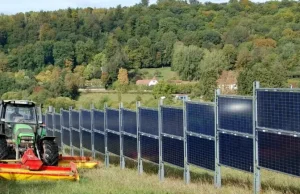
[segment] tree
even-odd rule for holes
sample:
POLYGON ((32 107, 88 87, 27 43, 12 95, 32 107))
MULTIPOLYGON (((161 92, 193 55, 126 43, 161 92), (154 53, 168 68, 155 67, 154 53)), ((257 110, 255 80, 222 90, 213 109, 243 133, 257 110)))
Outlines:
POLYGON ((164 81, 160 81, 159 83, 155 85, 152 92, 155 99, 157 99, 163 96, 168 97, 166 98, 170 98, 172 93, 174 93, 175 89, 172 85, 169 84, 164 81))
POLYGON ((149 4, 149 0, 141 0, 141 4, 142 6, 146 6, 146 8, 149 4))
POLYGON ((7 57, 4 53, 0 52, 0 71, 6 71, 7 69, 8 62, 8 58, 7 57))
POLYGON ((126 92, 128 89, 129 80, 128 79, 128 73, 126 69, 120 68, 119 70, 118 77, 118 81, 115 82, 115 86, 113 86, 117 89, 118 93, 118 99, 120 103, 122 100, 122 94, 126 92))
POLYGON ((53 54, 55 65, 57 65, 61 67, 63 67, 66 60, 72 60, 73 62, 74 56, 74 51, 73 44, 71 42, 65 41, 59 41, 54 43, 53 52, 53 54))

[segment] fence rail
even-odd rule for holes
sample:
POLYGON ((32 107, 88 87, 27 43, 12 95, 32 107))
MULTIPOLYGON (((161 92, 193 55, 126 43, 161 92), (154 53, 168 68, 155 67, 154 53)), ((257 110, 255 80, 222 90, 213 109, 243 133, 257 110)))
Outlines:
POLYGON ((83 109, 78 111, 72 110, 60 110, 60 113, 48 112, 41 118, 46 125, 46 131, 49 136, 57 136, 56 140, 62 152, 68 147, 72 156, 77 149, 82 156, 90 154, 94 157, 97 152, 105 156, 105 165, 109 167, 109 155, 112 154, 120 157, 120 167, 125 168, 125 158, 131 159, 138 162, 138 173, 143 173, 143 162, 147 161, 158 165, 160 181, 164 179, 164 162, 184 169, 183 177, 186 183, 190 182, 189 166, 192 165, 215 172, 215 187, 221 187, 221 174, 220 167, 224 166, 254 174, 253 190, 255 194, 260 192, 260 168, 263 168, 300 177, 300 90, 286 89, 267 89, 259 88, 259 83, 254 83, 253 96, 230 96, 222 95, 216 90, 215 103, 205 103, 185 101, 183 107, 164 106, 161 99, 157 109, 142 107, 139 102, 135 111, 123 108, 122 102, 117 110, 105 106, 104 111, 97 110, 91 105, 91 110, 83 109))

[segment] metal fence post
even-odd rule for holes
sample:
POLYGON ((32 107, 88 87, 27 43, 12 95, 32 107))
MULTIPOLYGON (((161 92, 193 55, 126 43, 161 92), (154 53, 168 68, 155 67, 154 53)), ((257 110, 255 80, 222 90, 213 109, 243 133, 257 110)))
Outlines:
POLYGON ((80 135, 79 133, 80 141, 80 156, 82 157, 84 156, 83 143, 82 130, 82 126, 81 128, 82 124, 82 110, 81 112, 82 107, 81 105, 79 112, 79 131, 80 135))
POLYGON ((136 103, 136 114, 137 130, 137 143, 138 159, 138 173, 141 175, 143 172, 143 162, 141 156, 141 150, 140 133, 140 113, 139 109, 140 105, 141 105, 139 101, 137 102, 136 103))
POLYGON ((72 113, 72 107, 69 107, 69 122, 70 136, 70 152, 71 156, 74 156, 74 149, 72 139, 73 141, 73 135, 72 131, 73 125, 72 120, 72 116, 71 111, 72 113))
POLYGON ((123 145, 124 147, 123 142, 123 105, 122 101, 119 105, 119 125, 120 141, 120 165, 121 169, 124 169, 125 167, 125 160, 123 150, 123 145))
POLYGON ((217 89, 215 92, 215 168, 214 183, 216 188, 220 188, 221 186, 221 171, 219 157, 219 141, 218 124, 218 95, 220 95, 220 89, 217 89))
POLYGON ((183 131, 184 137, 184 179, 186 184, 189 184, 190 182, 190 173, 188 159, 188 154, 187 137, 187 118, 186 105, 186 101, 183 101, 183 127, 184 133, 183 131))
POLYGON ((94 138, 95 140, 94 135, 94 121, 95 123, 94 116, 94 104, 91 104, 91 109, 90 107, 91 111, 90 113, 91 115, 91 144, 92 152, 92 156, 95 160, 95 154, 96 156, 95 152, 95 148, 94 144, 95 146, 94 138))
POLYGON ((49 131, 48 124, 48 110, 46 110, 45 119, 45 126, 47 137, 49 135, 48 132, 49 131))
POLYGON ((52 133, 54 137, 55 135, 55 111, 56 113, 55 108, 52 107, 52 133))
POLYGON ((159 102, 158 111, 159 109, 158 114, 159 118, 158 120, 159 124, 158 122, 159 130, 159 177, 160 181, 164 181, 164 169, 163 156, 162 149, 163 151, 162 144, 162 120, 161 107, 163 104, 163 98, 161 98, 159 102))
POLYGON ((63 128, 63 114, 62 113, 63 109, 61 107, 60 109, 60 122, 61 136, 61 149, 63 154, 65 155, 65 147, 63 141, 64 134, 63 131, 64 131, 63 128))
POLYGON ((257 99, 256 88, 257 90, 260 86, 259 82, 254 82, 253 85, 253 161, 254 170, 253 168, 254 177, 253 188, 255 194, 258 194, 260 191, 261 186, 260 177, 259 157, 258 154, 258 138, 257 123, 257 99))
POLYGON ((104 127, 105 139, 104 137, 105 145, 105 165, 107 169, 109 166, 109 156, 108 147, 107 128, 107 103, 105 103, 104 108, 104 127))

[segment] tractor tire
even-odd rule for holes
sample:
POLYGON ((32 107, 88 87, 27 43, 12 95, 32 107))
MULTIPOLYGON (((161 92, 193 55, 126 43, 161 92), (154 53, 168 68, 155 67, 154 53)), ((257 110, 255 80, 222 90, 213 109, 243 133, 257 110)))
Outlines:
POLYGON ((51 140, 44 140, 42 143, 42 152, 41 157, 44 164, 48 166, 56 166, 58 165, 59 157, 59 152, 57 143, 51 140))
POLYGON ((0 138, 0 160, 3 160, 8 158, 9 154, 9 149, 7 145, 7 142, 5 138, 0 138))

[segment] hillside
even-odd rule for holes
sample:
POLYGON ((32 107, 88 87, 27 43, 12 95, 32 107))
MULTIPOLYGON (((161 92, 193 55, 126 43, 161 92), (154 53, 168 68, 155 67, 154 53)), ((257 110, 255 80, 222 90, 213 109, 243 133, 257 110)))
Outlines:
POLYGON ((228 3, 219 4, 211 3, 202 4, 195 0, 188 2, 177 0, 158 0, 157 4, 149 6, 146 1, 131 7, 119 7, 108 9, 94 8, 84 8, 61 10, 49 12, 34 12, 20 13, 13 15, 0 15, 0 95, 4 98, 27 98, 42 102, 59 97, 67 97, 71 99, 77 99, 79 94, 77 89, 83 85, 86 80, 101 78, 103 86, 111 87, 118 78, 118 72, 120 68, 128 69, 130 81, 146 77, 143 68, 151 68, 170 67, 177 72, 180 79, 199 82, 199 90, 194 95, 205 97, 208 101, 212 98, 217 80, 222 71, 229 70, 239 72, 238 81, 238 94, 251 94, 252 82, 257 79, 264 87, 286 87, 288 79, 300 77, 300 3, 295 1, 271 1, 264 3, 256 3, 246 0, 232 0, 228 3))

